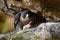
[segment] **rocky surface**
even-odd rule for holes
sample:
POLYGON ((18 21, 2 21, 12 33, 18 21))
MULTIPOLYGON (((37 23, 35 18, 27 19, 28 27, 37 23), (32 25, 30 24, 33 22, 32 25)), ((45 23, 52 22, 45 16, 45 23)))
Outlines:
POLYGON ((48 22, 46 23, 41 23, 38 27, 29 29, 23 30, 17 30, 10 33, 4 34, 0 34, 0 38, 1 40, 5 40, 9 39, 10 40, 10 39, 15 40, 20 40, 18 39, 25 40, 59 40, 60 38, 60 23, 59 22, 55 23, 57 22, 48 22))

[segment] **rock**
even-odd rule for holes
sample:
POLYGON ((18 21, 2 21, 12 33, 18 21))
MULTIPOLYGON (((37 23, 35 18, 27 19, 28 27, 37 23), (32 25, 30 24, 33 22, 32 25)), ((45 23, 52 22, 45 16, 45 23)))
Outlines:
POLYGON ((42 23, 35 28, 28 29, 24 30, 16 30, 16 31, 11 33, 4 37, 6 38, 7 37, 8 39, 12 39, 15 40, 13 39, 17 40, 20 39, 25 40, 29 39, 30 40, 38 40, 36 39, 41 40, 50 40, 54 39, 54 40, 58 39, 59 40, 60 38, 60 23, 58 22, 49 22, 45 23, 42 23), (56 38, 52 37, 54 36, 58 36, 56 38), (8 35, 9 35, 9 36, 8 37, 8 35))

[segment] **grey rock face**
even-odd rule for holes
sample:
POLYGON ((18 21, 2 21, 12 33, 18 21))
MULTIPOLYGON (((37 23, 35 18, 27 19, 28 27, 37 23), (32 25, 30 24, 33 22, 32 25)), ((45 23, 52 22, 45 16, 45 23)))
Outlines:
MULTIPOLYGON (((47 22, 47 23, 42 23, 40 25, 38 25, 38 27, 35 28, 33 28, 30 30, 31 33, 28 33, 28 35, 32 36, 31 32, 32 33, 34 34, 41 37, 40 38, 41 40, 45 40, 46 38, 49 38, 49 40, 52 40, 52 34, 53 36, 57 36, 58 38, 60 38, 60 23, 59 22, 56 23, 56 22, 47 22), (30 34, 31 34, 31 35, 30 34)), ((26 37, 28 37, 26 36, 26 37)))
MULTIPOLYGON (((43 23, 38 26, 38 27, 40 34, 38 33, 39 35, 42 34, 44 38, 45 37, 48 35, 50 37, 53 35, 51 34, 58 36, 60 39, 60 23, 58 21, 57 23, 51 22, 46 22, 48 23, 43 23), (44 34, 45 34, 45 35, 44 36, 44 34)), ((37 33, 38 31, 37 29, 35 33, 37 33)), ((41 35, 41 37, 42 37, 42 36, 41 35)))
MULTIPOLYGON (((28 29, 24 30, 16 30, 16 31, 9 34, 10 33, 6 34, 0 35, 0 39, 3 38, 3 35, 6 39, 6 37, 10 37, 9 38, 14 35, 15 37, 16 35, 16 37, 20 35, 24 38, 28 38, 32 36, 36 36, 35 35, 39 37, 40 39, 38 40, 46 40, 47 39, 52 40, 52 34, 54 36, 58 36, 56 37, 60 38, 60 23, 58 22, 48 22, 46 23, 42 23, 35 28, 28 29), (2 37, 1 38, 1 36, 2 36, 2 37)), ((35 38, 30 39, 33 40, 35 40, 35 38)), ((13 39, 13 38, 12 37, 12 39, 13 39)))

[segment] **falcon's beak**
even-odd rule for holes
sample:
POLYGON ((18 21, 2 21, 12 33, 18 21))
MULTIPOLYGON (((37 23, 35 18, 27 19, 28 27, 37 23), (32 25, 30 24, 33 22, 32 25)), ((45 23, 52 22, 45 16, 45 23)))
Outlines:
POLYGON ((28 18, 29 17, 29 13, 28 15, 27 13, 25 18, 28 18))

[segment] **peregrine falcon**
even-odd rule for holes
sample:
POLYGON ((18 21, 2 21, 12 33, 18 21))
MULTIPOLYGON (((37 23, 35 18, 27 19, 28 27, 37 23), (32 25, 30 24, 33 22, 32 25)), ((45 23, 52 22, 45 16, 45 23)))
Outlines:
POLYGON ((31 21, 33 22, 30 24, 32 26, 29 28, 34 28, 35 27, 39 24, 43 22, 46 22, 46 19, 42 16, 37 15, 39 14, 34 13, 27 9, 25 9, 15 15, 14 26, 15 28, 18 27, 18 24, 20 28, 23 29, 23 26, 26 25, 31 21))

